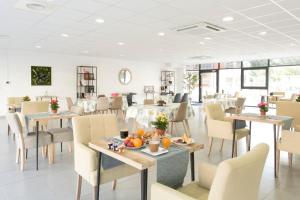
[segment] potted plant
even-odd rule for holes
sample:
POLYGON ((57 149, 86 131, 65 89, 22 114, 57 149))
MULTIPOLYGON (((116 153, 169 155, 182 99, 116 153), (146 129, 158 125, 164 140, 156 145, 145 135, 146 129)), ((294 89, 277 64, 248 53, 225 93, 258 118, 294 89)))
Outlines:
POLYGON ((266 114, 267 111, 268 113, 268 103, 264 102, 262 102, 258 104, 258 106, 260 109, 260 114, 261 116, 265 116, 266 114))
POLYGON ((165 134, 167 128, 169 123, 167 116, 163 113, 161 113, 156 117, 156 121, 154 121, 150 124, 154 125, 155 128, 157 133, 161 136, 165 134))
POLYGON ((50 101, 51 111, 53 113, 57 113, 58 107, 59 109, 58 100, 57 99, 53 99, 50 101))
POLYGON ((24 96, 23 98, 23 102, 30 101, 31 101, 30 97, 28 96, 24 96))
POLYGON ((300 102, 300 95, 299 93, 296 99, 296 102, 300 102))

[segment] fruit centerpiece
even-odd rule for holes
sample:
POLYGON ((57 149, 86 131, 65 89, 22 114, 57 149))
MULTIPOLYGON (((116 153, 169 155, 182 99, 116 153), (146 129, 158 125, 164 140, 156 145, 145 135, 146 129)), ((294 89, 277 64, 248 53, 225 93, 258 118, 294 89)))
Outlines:
POLYGON ((260 110, 260 114, 261 116, 265 116, 266 114, 267 111, 268 113, 268 103, 264 102, 262 102, 258 104, 258 106, 260 110))
POLYGON ((157 133, 161 136, 165 135, 165 133, 168 127, 169 122, 167 117, 164 113, 160 113, 156 118, 156 121, 154 121, 151 123, 155 128, 157 133))
POLYGON ((144 140, 142 139, 143 138, 130 136, 128 137, 124 140, 124 143, 125 147, 132 148, 141 148, 144 144, 144 140))
POLYGON ((58 107, 59 109, 58 100, 56 99, 51 99, 50 104, 52 114, 53 113, 57 113, 58 107))

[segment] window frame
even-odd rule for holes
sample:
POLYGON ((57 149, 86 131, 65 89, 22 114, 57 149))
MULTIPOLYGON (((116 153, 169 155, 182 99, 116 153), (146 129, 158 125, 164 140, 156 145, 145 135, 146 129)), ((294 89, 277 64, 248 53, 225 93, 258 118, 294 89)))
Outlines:
POLYGON ((241 89, 257 89, 268 90, 269 78, 269 71, 268 67, 248 67, 246 68, 242 68, 241 71, 241 89), (243 72, 247 71, 251 71, 252 70, 264 70, 266 72, 265 75, 265 85, 263 86, 245 86, 245 81, 244 83, 245 77, 245 73, 243 72))

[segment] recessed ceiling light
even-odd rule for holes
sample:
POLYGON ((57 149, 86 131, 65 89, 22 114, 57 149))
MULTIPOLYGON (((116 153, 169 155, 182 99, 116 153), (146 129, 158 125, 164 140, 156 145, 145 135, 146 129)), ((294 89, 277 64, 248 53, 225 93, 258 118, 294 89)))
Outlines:
POLYGON ((100 24, 104 23, 104 20, 101 18, 99 18, 95 20, 96 22, 100 24))
POLYGON ((40 49, 42 47, 39 45, 37 45, 34 47, 40 49))
POLYGON ((62 33, 61 36, 66 38, 70 36, 69 35, 65 33, 62 33))
POLYGON ((158 36, 165 36, 165 33, 164 32, 160 32, 159 31, 158 36))
POLYGON ((46 6, 42 4, 38 3, 27 3, 26 6, 28 9, 36 11, 41 11, 46 9, 46 6))
POLYGON ((208 37, 203 38, 206 40, 211 40, 213 38, 208 37))
POLYGON ((258 32, 260 33, 258 34, 263 36, 267 34, 267 32, 265 31, 261 31, 263 32, 258 32))
POLYGON ((200 45, 204 45, 206 43, 202 42, 199 42, 200 45))
POLYGON ((227 17, 223 17, 222 20, 222 21, 226 22, 229 22, 234 20, 234 18, 230 16, 225 16, 227 17))
POLYGON ((121 46, 125 44, 122 42, 118 42, 118 46, 119 44, 121 46))

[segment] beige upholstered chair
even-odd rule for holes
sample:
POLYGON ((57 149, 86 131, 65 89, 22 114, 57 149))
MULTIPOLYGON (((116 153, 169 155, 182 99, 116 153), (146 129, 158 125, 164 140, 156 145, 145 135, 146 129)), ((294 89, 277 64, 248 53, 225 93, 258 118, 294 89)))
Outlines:
MULTIPOLYGON (((83 178, 94 187, 94 194, 96 190, 97 181, 96 177, 98 164, 97 152, 88 147, 88 143, 99 139, 103 139, 114 136, 119 135, 119 131, 117 127, 117 120, 115 115, 111 114, 106 114, 102 115, 94 115, 75 117, 72 120, 74 136, 74 150, 75 170, 78 175, 77 199, 80 199, 80 195, 82 179, 83 178)), ((101 170, 101 184, 109 182, 134 174, 138 172, 137 170, 129 166, 124 164, 110 169, 101 170)))
POLYGON ((246 98, 239 97, 236 102, 235 107, 231 107, 225 110, 226 113, 234 114, 238 114, 242 113, 243 108, 244 110, 244 105, 246 98))
POLYGON ((279 101, 277 102, 276 103, 276 114, 279 115, 285 116, 289 116, 294 118, 293 122, 293 126, 292 126, 294 130, 300 132, 300 104, 299 102, 291 101, 279 101))
POLYGON ((154 104, 154 100, 152 99, 144 99, 144 105, 149 105, 154 104))
POLYGON ((283 151, 288 152, 289 164, 290 168, 292 165, 292 160, 293 154, 300 154, 300 145, 299 147, 300 141, 300 132, 295 132, 283 130, 281 136, 281 137, 277 143, 277 160, 276 167, 277 173, 279 172, 280 156, 280 152, 283 151))
MULTIPOLYGON (((21 107, 21 112, 23 115, 30 114, 38 113, 43 112, 48 112, 49 108, 49 102, 47 101, 31 101, 27 102, 22 102, 21 107)), ((48 121, 44 120, 46 121, 40 121, 39 125, 40 125, 41 130, 47 130, 48 122, 48 121)), ((30 122, 29 125, 28 129, 32 129, 37 125, 33 122, 30 122)), ((23 126, 25 126, 24 123, 26 122, 22 121, 21 121, 23 126)))
MULTIPOLYGON (((220 104, 208 104, 205 109, 207 114, 207 128, 208 136, 210 139, 209 151, 208 155, 210 155, 212 149, 213 139, 215 138, 222 139, 221 151, 223 147, 224 138, 226 140, 233 140, 233 121, 226 118, 224 113, 220 104)), ((237 153, 237 141, 242 138, 246 137, 248 145, 249 145, 249 130, 245 128, 241 128, 243 129, 236 129, 235 136, 236 136, 235 141, 234 147, 235 151, 235 156, 237 153)))
POLYGON ((69 112, 70 111, 72 106, 74 106, 74 104, 71 97, 66 97, 66 101, 69 112))
POLYGON ((99 97, 97 101, 96 109, 96 113, 108 113, 109 107, 109 101, 108 97, 99 97))
POLYGON ((203 164, 199 166, 199 182, 194 182, 176 190, 169 188, 158 183, 153 184, 151 190, 151 200, 224 200, 257 200, 260 184, 262 174, 269 148, 267 144, 259 144, 250 151, 239 157, 223 161, 218 167, 210 164, 203 164))
MULTIPOLYGON (((25 151, 26 149, 35 148, 36 146, 36 137, 35 132, 27 132, 27 128, 22 126, 20 118, 22 115, 18 113, 8 113, 6 117, 9 125, 10 126, 12 131, 16 134, 16 142, 17 146, 16 155, 16 162, 19 163, 21 159, 21 164, 20 168, 23 172, 25 161, 25 151)), ((39 147, 41 147, 49 145, 52 147, 51 136, 46 132, 39 132, 39 147)), ((49 163, 50 163, 53 157, 53 155, 49 153, 49 163)))
POLYGON ((173 133, 173 129, 174 123, 178 123, 182 122, 184 129, 186 134, 190 135, 190 133, 188 127, 186 115, 187 111, 187 107, 188 103, 186 102, 182 102, 179 107, 178 110, 175 115, 174 120, 173 118, 170 122, 171 128, 171 134, 173 133))
MULTIPOLYGON (((73 133, 71 121, 70 122, 67 128, 57 128, 49 129, 48 131, 52 138, 52 142, 55 144, 57 143, 61 143, 61 152, 62 150, 62 143, 67 142, 69 142, 68 145, 69 152, 72 152, 72 146, 70 142, 74 141, 73 140, 73 133)), ((78 106, 72 106, 70 110, 72 112, 79 115, 83 115, 84 110, 82 107, 78 106)), ((53 155, 53 157, 52 161, 54 162, 55 158, 55 146, 53 146, 51 154, 53 155)))
POLYGON ((111 113, 116 112, 118 115, 118 111, 122 111, 123 102, 122 97, 123 96, 115 96, 117 97, 113 97, 113 99, 111 103, 111 108, 110 106, 111 113))
POLYGON ((11 112, 15 112, 17 108, 19 108, 20 107, 23 100, 23 97, 8 97, 7 100, 8 111, 11 112))

